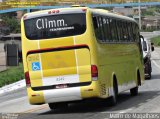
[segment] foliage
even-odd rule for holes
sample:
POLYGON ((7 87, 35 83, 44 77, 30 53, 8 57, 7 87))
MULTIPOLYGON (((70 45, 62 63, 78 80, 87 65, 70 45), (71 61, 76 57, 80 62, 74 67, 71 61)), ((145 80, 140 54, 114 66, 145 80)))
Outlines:
POLYGON ((6 71, 0 72, 0 87, 1 87, 8 84, 18 81, 22 79, 24 79, 23 66, 21 63, 19 66, 9 67, 8 68, 6 71))
POLYGON ((142 13, 144 17, 145 16, 154 16, 156 11, 158 14, 160 12, 160 8, 158 7, 148 7, 147 10, 142 13))
POLYGON ((158 36, 153 38, 152 37, 151 42, 153 42, 155 46, 160 46, 160 36, 158 36))
POLYGON ((10 32, 13 33, 19 33, 20 31, 20 25, 17 20, 14 16, 10 17, 6 16, 2 16, 2 19, 5 25, 6 26, 10 28, 10 32))

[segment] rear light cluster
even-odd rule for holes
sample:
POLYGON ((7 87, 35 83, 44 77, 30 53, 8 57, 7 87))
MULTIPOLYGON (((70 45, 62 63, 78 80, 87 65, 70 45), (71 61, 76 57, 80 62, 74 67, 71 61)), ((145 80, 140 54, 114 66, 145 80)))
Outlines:
MULTIPOLYGON (((98 79, 98 69, 96 65, 91 65, 91 72, 92 80, 95 81, 98 79)), ((26 86, 28 87, 32 86, 31 85, 30 79, 29 72, 25 72, 25 76, 26 86)))
POLYGON ((91 65, 91 72, 92 80, 94 81, 98 79, 98 69, 96 65, 91 65))
POLYGON ((25 72, 25 76, 26 86, 28 87, 32 86, 31 85, 30 79, 29 72, 25 72))

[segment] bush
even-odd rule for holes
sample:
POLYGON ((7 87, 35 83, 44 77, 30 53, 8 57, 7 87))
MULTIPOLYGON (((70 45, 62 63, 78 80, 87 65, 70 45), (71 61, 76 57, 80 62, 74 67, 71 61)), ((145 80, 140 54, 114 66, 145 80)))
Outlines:
POLYGON ((155 46, 160 46, 160 36, 158 36, 153 38, 152 37, 151 42, 153 42, 155 46))
POLYGON ((9 67, 8 68, 6 71, 0 72, 0 87, 3 87, 1 86, 7 85, 13 83, 22 79, 24 79, 23 65, 21 63, 19 66, 9 67))

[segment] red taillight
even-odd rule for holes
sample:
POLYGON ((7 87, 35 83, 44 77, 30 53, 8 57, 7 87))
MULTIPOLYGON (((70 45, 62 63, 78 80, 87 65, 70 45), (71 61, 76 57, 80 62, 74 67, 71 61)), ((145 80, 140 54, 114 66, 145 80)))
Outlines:
POLYGON ((91 65, 91 72, 92 78, 93 80, 97 80, 98 76, 98 69, 96 65, 91 65))
POLYGON ((25 76, 26 86, 28 87, 32 86, 31 85, 30 79, 29 72, 25 72, 25 76))

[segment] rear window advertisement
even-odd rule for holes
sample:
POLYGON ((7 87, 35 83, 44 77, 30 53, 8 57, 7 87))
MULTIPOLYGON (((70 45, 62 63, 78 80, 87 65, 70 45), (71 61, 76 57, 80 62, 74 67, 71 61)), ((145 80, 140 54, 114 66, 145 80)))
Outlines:
POLYGON ((77 14, 66 14, 58 15, 46 16, 30 19, 24 21, 25 29, 25 33, 27 38, 31 40, 36 40, 52 38, 64 37, 68 36, 79 35, 84 33, 86 29, 86 15, 83 13, 79 13, 77 14))

